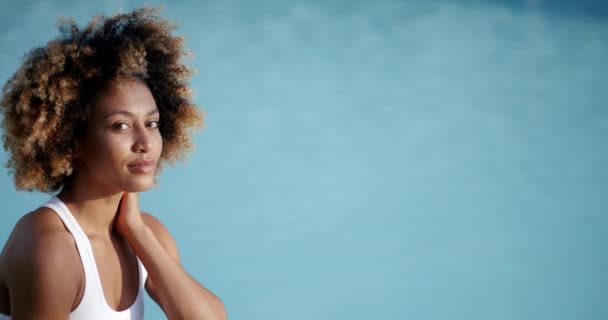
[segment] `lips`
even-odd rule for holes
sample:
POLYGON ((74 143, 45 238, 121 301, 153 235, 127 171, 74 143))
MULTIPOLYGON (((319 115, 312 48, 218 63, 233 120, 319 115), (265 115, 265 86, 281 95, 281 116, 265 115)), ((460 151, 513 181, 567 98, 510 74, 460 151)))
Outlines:
POLYGON ((154 171, 156 162, 152 160, 148 159, 142 159, 144 160, 139 160, 132 162, 127 165, 127 167, 131 173, 138 174, 148 174, 153 172, 154 171))

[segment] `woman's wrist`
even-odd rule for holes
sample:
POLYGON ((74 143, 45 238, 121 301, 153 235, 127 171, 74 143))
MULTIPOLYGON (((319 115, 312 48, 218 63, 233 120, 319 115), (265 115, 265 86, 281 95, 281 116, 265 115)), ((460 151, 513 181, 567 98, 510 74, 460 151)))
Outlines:
POLYGON ((124 226, 118 230, 124 239, 126 239, 129 244, 133 247, 138 243, 145 243, 147 239, 151 236, 153 236, 152 232, 148 226, 142 221, 142 223, 138 223, 134 225, 124 226))

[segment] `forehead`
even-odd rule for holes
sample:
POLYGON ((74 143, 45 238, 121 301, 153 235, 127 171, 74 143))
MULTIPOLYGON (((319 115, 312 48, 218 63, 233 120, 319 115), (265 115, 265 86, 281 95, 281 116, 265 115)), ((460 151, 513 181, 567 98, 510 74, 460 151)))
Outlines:
POLYGON ((156 110, 156 104, 152 94, 146 84, 140 80, 125 80, 120 83, 115 81, 109 83, 97 92, 92 104, 93 108, 93 114, 97 116, 102 116, 110 112, 119 111, 128 111, 135 114, 140 113, 147 113, 151 110, 156 110))

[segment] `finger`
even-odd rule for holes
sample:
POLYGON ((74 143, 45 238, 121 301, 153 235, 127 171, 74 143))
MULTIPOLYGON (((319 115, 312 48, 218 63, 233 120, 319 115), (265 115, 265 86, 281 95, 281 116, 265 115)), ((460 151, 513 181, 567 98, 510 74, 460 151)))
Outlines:
POLYGON ((126 192, 123 192, 123 193, 119 202, 118 212, 121 213, 124 211, 127 204, 126 196, 126 192))
POLYGON ((123 211, 127 212, 132 210, 139 211, 139 208, 138 197, 137 193, 128 192, 124 192, 122 197, 121 200, 121 207, 123 211))

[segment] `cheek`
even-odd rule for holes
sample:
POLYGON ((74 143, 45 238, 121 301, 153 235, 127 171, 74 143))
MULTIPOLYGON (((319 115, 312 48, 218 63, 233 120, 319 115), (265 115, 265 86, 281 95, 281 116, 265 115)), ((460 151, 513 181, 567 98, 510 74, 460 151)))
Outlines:
POLYGON ((87 146, 88 158, 90 162, 95 163, 97 167, 102 166, 116 166, 121 164, 129 154, 130 149, 130 145, 127 138, 114 135, 100 134, 92 137, 89 141, 89 145, 87 146))
POLYGON ((108 156, 114 159, 114 162, 123 161, 127 159, 131 151, 131 146, 132 144, 129 138, 125 137, 117 136, 110 136, 101 141, 105 144, 103 149, 108 153, 108 156))

